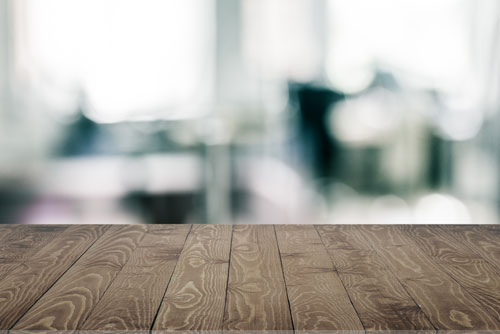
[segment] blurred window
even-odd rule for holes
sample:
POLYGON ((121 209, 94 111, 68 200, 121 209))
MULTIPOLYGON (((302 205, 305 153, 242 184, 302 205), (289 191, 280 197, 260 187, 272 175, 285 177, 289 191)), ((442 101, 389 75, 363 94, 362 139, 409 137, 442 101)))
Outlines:
POLYGON ((329 25, 327 67, 329 77, 334 85, 345 91, 360 91, 370 83, 374 75, 375 66, 385 66, 402 74, 420 84, 430 88, 453 89, 469 75, 471 58, 471 12, 475 1, 461 0, 442 0, 438 1, 428 0, 352 0, 348 1, 338 0, 329 0, 328 5, 328 19, 329 25))
POLYGON ((211 82, 213 78, 214 6, 213 0, 44 0, 16 0, 18 21, 25 24, 17 26, 18 41, 25 41, 22 45, 24 64, 33 92, 46 101, 50 110, 74 111, 84 95, 88 116, 99 122, 113 122, 131 119, 180 118, 190 117, 207 109, 207 103, 211 98, 211 82))
POLYGON ((322 48, 323 24, 321 9, 322 1, 314 0, 242 0, 243 24, 243 51, 246 64, 251 73, 255 73, 267 79, 293 79, 306 81, 316 79, 319 73, 322 56, 322 48))

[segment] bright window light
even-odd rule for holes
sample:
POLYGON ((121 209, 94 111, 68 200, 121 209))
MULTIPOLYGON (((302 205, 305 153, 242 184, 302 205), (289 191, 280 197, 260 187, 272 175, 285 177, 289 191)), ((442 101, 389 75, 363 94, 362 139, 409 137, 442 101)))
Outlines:
MULTIPOLYGON (((190 117, 205 110, 212 94, 210 90, 213 70, 213 0, 183 0, 27 0, 28 49, 34 62, 33 74, 40 86, 51 87, 59 92, 63 90, 73 94, 83 94, 88 105, 87 115, 98 122, 115 122, 123 120, 161 118, 166 119, 190 117)), ((56 101, 77 101, 77 99, 60 99, 56 101)), ((48 98, 54 94, 46 92, 48 98)), ((73 104, 66 108, 76 108, 73 104)))
POLYGON ((417 1, 413 0, 329 0, 328 5, 329 24, 327 68, 329 77, 333 85, 348 92, 360 91, 368 85, 373 77, 374 65, 388 66, 393 70, 398 71, 410 77, 416 78, 430 87, 447 89, 460 83, 468 74, 471 59, 470 40, 470 25, 469 10, 470 0, 421 0, 417 1))
POLYGON ((297 80, 314 80, 318 74, 321 57, 321 23, 319 19, 322 14, 317 11, 319 0, 242 0, 243 18, 243 51, 247 67, 250 73, 257 73, 267 79, 284 79, 289 78, 297 80))

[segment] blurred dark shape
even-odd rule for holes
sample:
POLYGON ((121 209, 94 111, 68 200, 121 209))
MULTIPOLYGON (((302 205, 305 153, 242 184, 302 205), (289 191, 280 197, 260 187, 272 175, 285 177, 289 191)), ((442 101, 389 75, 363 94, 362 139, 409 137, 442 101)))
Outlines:
POLYGON ((295 105, 298 112, 297 123, 296 127, 298 132, 298 150, 303 158, 303 162, 312 172, 314 178, 323 178, 328 179, 335 175, 338 164, 336 161, 339 157, 339 146, 332 140, 327 128, 326 118, 331 106, 344 99, 345 95, 339 92, 323 87, 310 84, 289 83, 290 102, 295 105))
POLYGON ((0 184, 0 224, 10 224, 18 221, 19 213, 28 205, 34 200, 32 194, 27 193, 24 185, 4 183, 0 184))
MULTIPOLYGON (((166 130, 170 126, 165 122, 124 122, 116 124, 100 124, 87 117, 84 111, 81 107, 77 119, 72 123, 64 126, 63 135, 59 145, 54 149, 54 154, 62 170, 72 174, 76 172, 68 166, 64 167, 66 162, 76 159, 86 163, 94 177, 89 178, 98 183, 98 172, 104 168, 105 160, 99 162, 98 157, 108 157, 113 156, 123 160, 124 165, 120 177, 127 190, 123 196, 116 199, 123 211, 139 218, 143 223, 164 224, 176 224, 203 220, 203 192, 199 189, 178 189, 178 185, 160 184, 163 180, 156 180, 156 187, 155 191, 149 191, 145 183, 155 181, 151 173, 151 169, 165 168, 163 173, 184 173, 177 176, 178 180, 193 177, 189 171, 179 171, 175 165, 165 166, 164 160, 168 161, 168 157, 178 158, 176 153, 189 151, 192 157, 203 154, 199 147, 185 147, 170 139, 166 130), (149 160, 149 165, 144 162, 149 160)), ((68 207, 72 205, 72 201, 84 201, 75 189, 75 198, 69 201, 68 207)), ((56 180, 60 178, 56 175, 56 180)))
MULTIPOLYGON (((377 175, 382 174, 377 163, 380 159, 380 148, 373 146, 359 149, 363 151, 358 166, 352 166, 349 161, 345 161, 349 156, 350 150, 332 136, 331 131, 328 127, 328 118, 337 103, 341 102, 350 97, 344 93, 325 87, 308 83, 289 83, 290 101, 297 111, 296 125, 298 136, 298 148, 305 168, 312 172, 312 178, 316 180, 322 180, 322 184, 326 186, 334 180, 339 179, 345 180, 353 186, 368 191, 375 192, 388 191, 387 186, 377 175)), ((398 91, 400 87, 393 75, 383 71, 377 71, 373 81, 360 95, 366 94, 380 87, 394 92, 398 91)))
POLYGON ((63 135, 59 144, 54 151, 54 155, 58 157, 70 157, 86 155, 97 155, 140 154, 177 151, 185 149, 167 136, 168 125, 161 121, 149 122, 124 122, 113 124, 104 124, 98 123, 87 117, 83 111, 79 109, 78 117, 74 122, 63 127, 63 135))
POLYGON ((363 93, 369 92, 369 91, 379 87, 383 87, 385 89, 396 92, 401 90, 401 87, 397 80, 392 73, 382 70, 381 71, 380 69, 376 71, 375 76, 373 80, 369 86, 363 93))
POLYGON ((173 193, 155 194, 144 192, 133 192, 127 195, 122 201, 123 205, 128 209, 132 209, 146 222, 150 224, 179 224, 193 222, 199 222, 203 220, 197 212, 197 208, 201 208, 204 206, 202 194, 193 192, 189 193, 173 193))
MULTIPOLYGON (((374 78, 370 85, 362 91, 352 95, 348 95, 329 88, 307 83, 289 83, 290 104, 296 112, 295 122, 296 136, 295 148, 300 158, 299 165, 309 173, 308 177, 315 183, 318 190, 326 196, 331 190, 332 183, 340 182, 365 194, 375 194, 394 193, 407 196, 409 189, 435 189, 447 189, 452 183, 452 147, 453 143, 437 135, 426 124, 418 125, 419 139, 424 141, 425 153, 415 168, 424 170, 425 178, 421 180, 411 181, 414 176, 406 175, 407 180, 396 179, 391 173, 387 159, 397 147, 397 143, 382 137, 351 143, 339 137, 331 123, 336 113, 341 111, 335 106, 346 103, 346 107, 342 112, 354 116, 341 126, 359 128, 355 123, 359 115, 365 116, 370 110, 360 114, 356 108, 378 108, 384 112, 375 114, 378 118, 377 122, 386 122, 381 117, 401 119, 396 127, 409 125, 403 109, 397 102, 405 101, 402 94, 403 89, 393 74, 382 70, 377 70, 374 78), (389 110, 394 107, 398 109, 395 114, 389 110), (405 186, 403 182, 413 182, 411 186, 405 186)), ((398 147, 408 154, 412 154, 415 148, 406 142, 398 147)), ((400 158, 392 164, 404 163, 405 158, 400 158)), ((431 92, 429 98, 435 100, 431 92)))
POLYGON ((429 137, 429 142, 428 146, 429 150, 428 184, 431 189, 448 189, 452 187, 453 175, 453 142, 447 140, 442 137, 435 134, 436 133, 431 133, 429 137))
POLYGON ((99 136, 100 132, 99 125, 84 115, 81 109, 77 112, 79 116, 75 122, 67 126, 66 131, 66 136, 63 140, 59 149, 60 150, 56 150, 56 155, 63 156, 72 156, 96 153, 99 140, 99 136))

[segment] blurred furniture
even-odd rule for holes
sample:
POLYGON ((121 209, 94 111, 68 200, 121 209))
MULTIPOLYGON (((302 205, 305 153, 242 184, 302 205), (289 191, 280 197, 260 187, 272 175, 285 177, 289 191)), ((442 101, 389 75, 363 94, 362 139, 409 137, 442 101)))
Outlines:
POLYGON ((289 91, 291 102, 297 107, 298 113, 297 121, 298 145, 303 161, 312 172, 314 178, 330 178, 335 176, 336 166, 335 160, 339 158, 339 149, 337 144, 333 141, 328 129, 328 117, 331 107, 341 100, 345 99, 345 95, 324 87, 319 87, 308 84, 301 84, 295 83, 289 85, 289 91))
MULTIPOLYGON (((138 222, 162 223, 184 223, 203 206, 204 179, 203 172, 203 161, 199 155, 187 153, 159 153, 154 154, 103 156, 79 156, 54 159, 45 165, 39 177, 35 192, 38 200, 28 221, 42 223, 50 222, 50 213, 46 212, 48 207, 65 208, 73 213, 67 214, 68 218, 78 216, 77 212, 100 211, 98 215, 103 219, 104 204, 123 206, 120 211, 129 212, 132 216, 136 216, 138 222)), ((123 216, 119 216, 115 221, 123 220, 123 216)), ((53 216, 58 214, 52 211, 53 216)))

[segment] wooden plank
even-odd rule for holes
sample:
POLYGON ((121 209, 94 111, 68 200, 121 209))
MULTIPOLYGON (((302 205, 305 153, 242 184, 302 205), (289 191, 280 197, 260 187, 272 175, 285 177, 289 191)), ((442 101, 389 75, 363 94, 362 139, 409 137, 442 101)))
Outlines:
POLYGON ((199 331, 221 330, 224 308, 226 285, 229 266, 229 260, 232 226, 228 225, 194 225, 190 233, 173 274, 153 327, 154 330, 199 331))
POLYGON ((398 226, 380 225, 371 226, 360 226, 359 229, 366 239, 377 251, 390 269, 399 279, 407 291, 426 314, 434 325, 441 330, 500 330, 500 322, 492 316, 459 284, 437 265, 422 251, 404 237, 398 226))
POLYGON ((32 225, 10 224, 0 224, 0 249, 4 250, 4 243, 10 241, 19 239, 24 237, 24 234, 29 231, 32 226, 32 225))
POLYGON ((400 227, 407 237, 413 241, 420 249, 428 255, 445 271, 472 295, 486 309, 497 319, 500 319, 500 277, 495 268, 488 262, 480 256, 476 254, 467 246, 463 243, 457 243, 455 239, 446 232, 446 227, 420 225, 416 226, 405 225, 400 227))
POLYGON ((399 281, 379 257, 377 253, 369 247, 360 232, 358 226, 352 225, 322 225, 317 228, 336 268, 346 288, 364 326, 367 331, 390 330, 433 330, 434 326, 403 287, 399 281))
POLYGON ((69 225, 4 225, 0 231, 0 281, 12 270, 28 259, 34 254, 66 229, 69 225))
POLYGON ((112 225, 103 235, 56 283, 19 321, 12 329, 17 330, 75 330, 79 328, 103 295, 109 285, 115 278, 134 250, 145 235, 146 225, 112 225))
POLYGON ((147 333, 150 328, 158 330, 248 332, 284 331, 312 332, 359 331, 364 327, 368 333, 380 331, 453 330, 499 330, 500 270, 500 227, 494 226, 319 226, 235 226, 232 240, 232 226, 194 226, 192 234, 188 233, 189 226, 154 226, 115 226, 106 232, 107 226, 0 226, 0 274, 3 265, 10 266, 0 283, 0 331, 14 328, 19 331, 59 329, 112 332, 117 330, 147 333))
POLYGON ((70 225, 0 225, 0 253, 2 258, 8 253, 14 253, 16 259, 20 257, 26 257, 26 251, 29 251, 45 240, 49 239, 50 241, 55 236, 61 233, 70 225))
POLYGON ((98 225, 90 226, 71 226, 41 249, 21 265, 13 269, 0 283, 0 329, 10 329, 16 322, 54 283, 104 232, 108 226, 98 225))
POLYGON ((85 330, 107 330, 148 331, 151 327, 172 274, 189 232, 191 225, 149 225, 147 234, 120 273, 108 289, 106 293, 85 322, 81 328, 85 330))
POLYGON ((357 314, 325 248, 318 233, 313 225, 277 225, 275 227, 283 268, 295 331, 313 330, 318 331, 339 330, 360 331, 364 329, 357 314))
POLYGON ((447 225, 442 227, 448 234, 452 236, 460 243, 464 244, 487 261, 496 268, 497 272, 500 272, 500 225, 479 225, 481 226, 473 225, 447 225))
POLYGON ((249 330, 287 331, 293 329, 287 297, 285 283, 274 229, 272 225, 234 225, 231 255, 231 266, 229 276, 225 316, 224 321, 224 331, 249 330))

